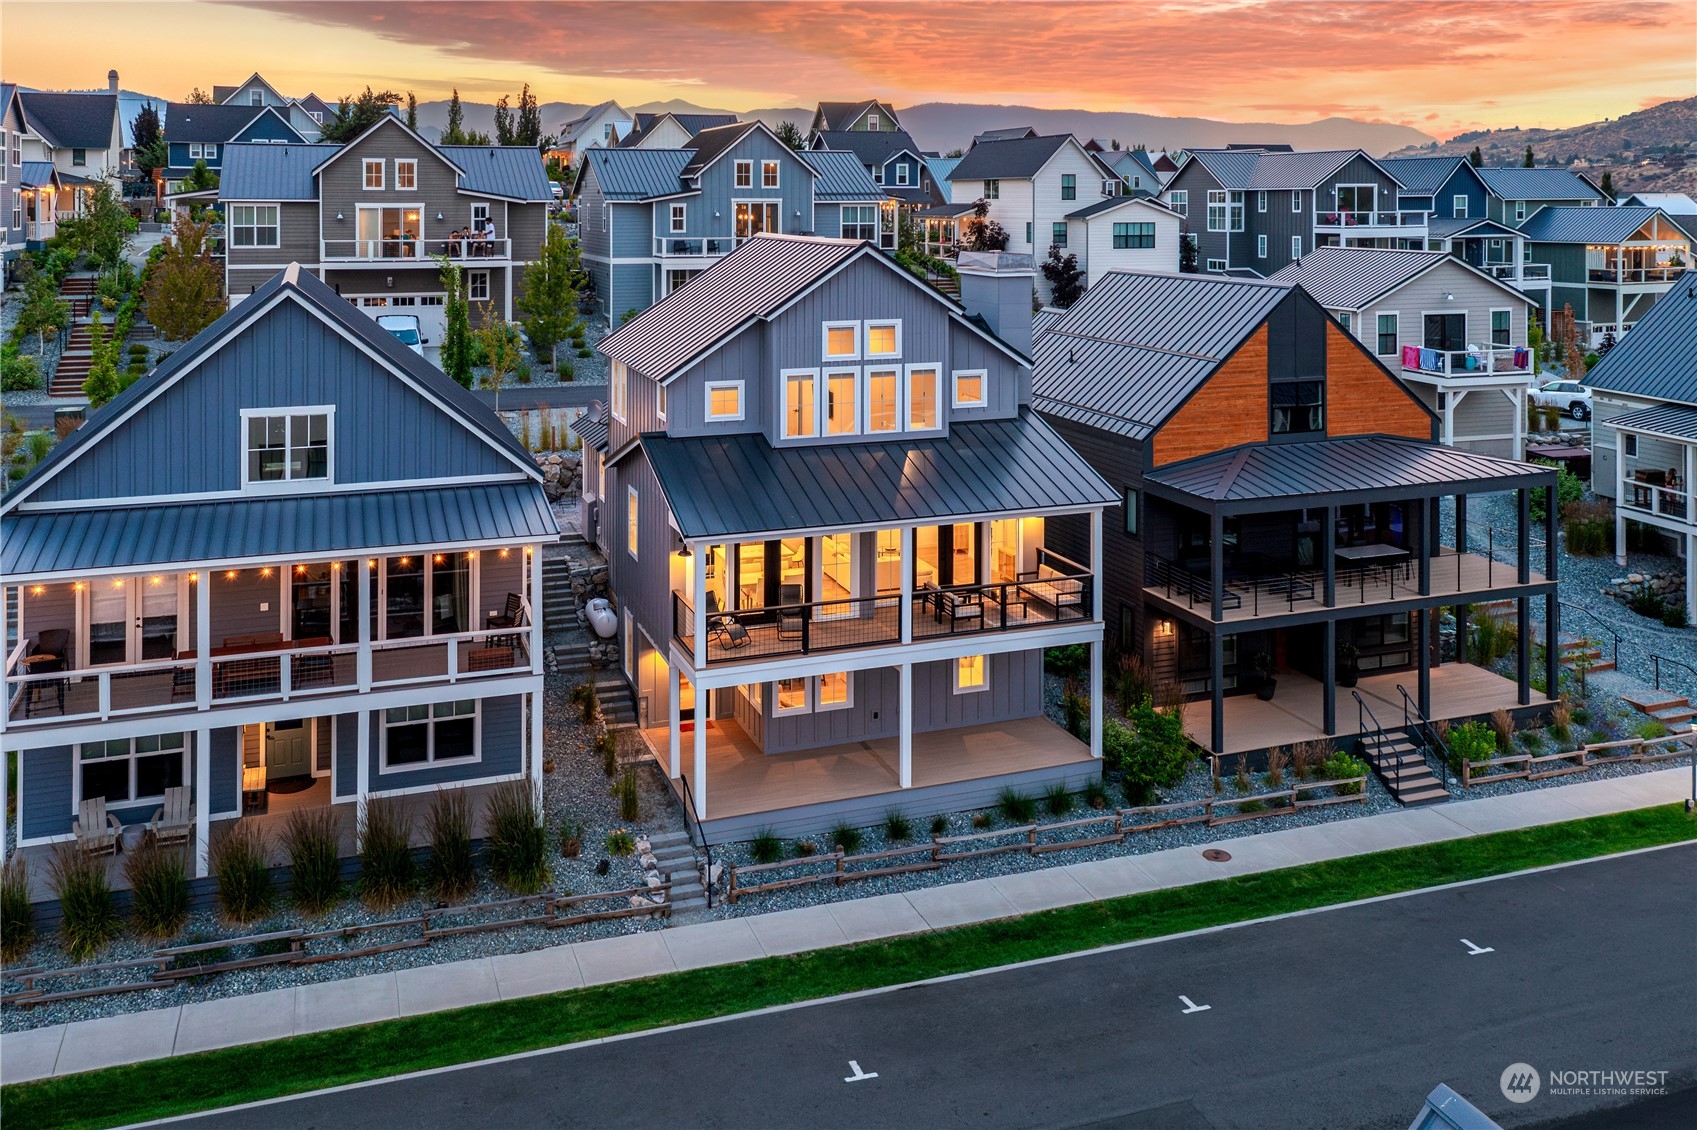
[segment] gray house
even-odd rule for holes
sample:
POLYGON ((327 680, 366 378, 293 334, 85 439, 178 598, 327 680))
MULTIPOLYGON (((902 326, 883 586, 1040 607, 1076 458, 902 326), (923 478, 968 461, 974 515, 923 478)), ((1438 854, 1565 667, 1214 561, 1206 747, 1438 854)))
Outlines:
POLYGON ((757 235, 600 344, 611 363, 605 466, 600 474, 601 534, 621 615, 622 657, 654 752, 711 837, 736 839, 766 825, 783 832, 814 831, 837 819, 869 824, 894 807, 916 816, 992 802, 1002 787, 1078 786, 1099 776, 1099 690, 1089 745, 1047 720, 1043 706, 1042 649, 1075 642, 1090 647, 1093 686, 1099 688, 1102 631, 1095 580, 1102 508, 1116 496, 1029 406, 1030 260, 963 263, 964 310, 861 240, 757 235), (1080 549, 1069 559, 1053 549, 1062 532, 1080 549))
POLYGON ((0 289, 3 289, 11 263, 20 256, 25 247, 24 200, 22 141, 23 122, 16 100, 16 87, 12 84, 0 84, 0 289))
POLYGON ((353 817, 362 799, 540 777, 541 706, 540 547, 558 536, 534 461, 483 404, 394 340, 301 266, 288 266, 59 445, 0 504, 0 564, 10 640, 0 746, 18 756, 17 841, 26 848, 70 839, 82 803, 98 799, 125 826, 149 820, 171 789, 190 789, 199 874, 213 824, 246 814, 279 821, 285 809, 327 807, 338 815, 350 847, 353 817))
POLYGON ((539 152, 531 146, 440 146, 429 143, 392 115, 386 115, 347 145, 246 143, 225 145, 218 199, 226 219, 226 290, 232 303, 241 301, 287 263, 298 262, 371 315, 398 311, 419 316, 423 338, 439 341, 445 320, 445 300, 437 257, 445 254, 460 264, 471 303, 510 320, 525 268, 539 256, 552 194, 539 152), (454 235, 492 223, 494 237, 467 238, 454 235))
POLYGON ((1606 207, 1551 205, 1541 207, 1518 226, 1529 259, 1549 266, 1548 304, 1540 316, 1559 338, 1568 307, 1579 326, 1580 339, 1596 346, 1623 335, 1669 290, 1692 261, 1692 238, 1659 208, 1630 206, 1606 207))

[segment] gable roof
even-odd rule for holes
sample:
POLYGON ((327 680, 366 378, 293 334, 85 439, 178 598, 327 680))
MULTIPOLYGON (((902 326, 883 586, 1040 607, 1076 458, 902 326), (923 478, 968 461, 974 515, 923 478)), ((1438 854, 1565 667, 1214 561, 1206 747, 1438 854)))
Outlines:
POLYGON ((447 156, 443 150, 425 139, 393 113, 383 113, 359 134, 345 143, 335 147, 336 151, 321 162, 314 172, 318 172, 332 164, 380 129, 387 128, 398 128, 424 148, 435 155, 457 173, 463 174, 465 170, 447 156))
POLYGON ((111 94, 80 94, 19 91, 17 97, 26 125, 55 148, 107 149, 112 143, 114 123, 117 119, 117 97, 111 94))
POLYGON ((693 180, 719 159, 730 149, 754 132, 762 132, 787 153, 795 153, 760 120, 754 120, 705 129, 693 138, 693 155, 680 174, 685 178, 693 180))
POLYGON ((864 165, 881 166, 897 155, 905 153, 923 162, 921 150, 906 131, 897 130, 863 131, 820 131, 815 134, 812 150, 824 149, 852 152, 864 165))
POLYGON ((616 101, 607 100, 588 108, 579 116, 564 123, 561 128, 560 137, 561 142, 575 141, 577 133, 596 118, 611 110, 626 118, 631 116, 616 101))
POLYGON ((950 182, 992 179, 1030 179, 1067 143, 1078 144, 1070 133, 990 141, 977 144, 961 159, 949 176, 950 182))
POLYGON ((925 156, 924 160, 936 184, 940 186, 946 185, 950 174, 959 164, 961 157, 949 157, 925 156))
POLYGON ((1119 150, 1105 149, 1095 154, 1098 160, 1123 179, 1129 183, 1131 176, 1140 174, 1148 176, 1152 184, 1159 186, 1161 180, 1145 150, 1119 150))
POLYGON ((171 102, 167 104, 163 126, 167 140, 175 142, 206 142, 229 143, 254 122, 267 114, 274 116, 300 138, 276 107, 257 107, 230 103, 209 105, 171 102))
POLYGON ((1147 438, 1295 289, 1291 284, 1204 275, 1109 271, 1034 342, 1033 403, 1043 413, 1137 439, 1147 438))
POLYGON ((242 82, 234 86, 214 86, 214 98, 217 103, 226 103, 243 89, 257 80, 262 85, 280 102, 285 103, 289 101, 259 73, 255 72, 242 82))
POLYGON ((663 120, 670 119, 692 139, 703 130, 737 123, 740 119, 734 114, 692 114, 639 112, 635 115, 632 131, 618 142, 620 147, 631 147, 637 145, 663 120))
POLYGON ((827 131, 846 130, 867 110, 876 107, 894 124, 900 126, 892 105, 876 100, 865 100, 856 102, 821 102, 817 104, 814 121, 823 120, 823 129, 827 131))
POLYGON ((1317 188, 1347 163, 1359 157, 1379 168, 1394 182, 1401 184, 1397 176, 1363 150, 1320 150, 1296 151, 1236 148, 1192 151, 1185 163, 1197 162, 1203 165, 1225 189, 1239 191, 1268 191, 1317 188))
POLYGON ((1689 194, 1677 192, 1640 192, 1629 194, 1622 203, 1659 208, 1670 216, 1697 216, 1697 202, 1689 194))
POLYGON ((1685 272, 1651 307, 1587 375, 1584 383, 1593 388, 1687 405, 1697 405, 1697 350, 1690 344, 1697 339, 1697 269, 1685 272))
POLYGON ((1438 193, 1460 166, 1465 165, 1471 170, 1472 166, 1465 158, 1441 156, 1427 157, 1383 158, 1378 163, 1403 183, 1403 192, 1409 195, 1429 196, 1438 193))
POLYGON ((801 158, 819 174, 814 187, 815 202, 852 201, 878 202, 884 198, 885 190, 874 181, 859 158, 853 153, 834 150, 811 150, 800 153, 801 158))
POLYGON ((1087 205, 1066 214, 1066 219, 1086 219, 1098 214, 1133 205, 1148 207, 1172 215, 1176 215, 1170 207, 1160 202, 1142 190, 1111 197, 1103 197, 1087 205))
POLYGON ((682 189, 681 173, 693 158, 693 151, 686 149, 603 148, 585 156, 578 173, 578 187, 592 169, 603 196, 614 201, 639 201, 678 194, 682 189))
POLYGON ((1523 293, 1468 264, 1464 260, 1443 251, 1401 250, 1364 247, 1322 246, 1271 275, 1272 281, 1299 285, 1326 309, 1360 311, 1391 292, 1448 263, 1471 273, 1520 301, 1529 301, 1523 293))
POLYGON ((311 201, 317 199, 315 169, 340 147, 329 143, 297 144, 231 143, 223 153, 217 197, 220 201, 311 201))
POLYGON ((1536 242, 1571 243, 1616 243, 1628 239, 1654 217, 1661 215, 1661 209, 1635 206, 1605 207, 1577 205, 1547 205, 1540 208, 1522 224, 1519 230, 1526 239, 1536 242))
POLYGON ((1518 238, 1522 234, 1515 229, 1484 217, 1449 217, 1429 216, 1427 222, 1428 237, 1436 239, 1451 239, 1461 236, 1488 236, 1496 238, 1518 238))
POLYGON ((1568 170, 1543 168, 1481 168, 1474 170, 1494 195, 1507 200, 1558 200, 1581 199, 1608 200, 1607 196, 1584 176, 1568 170))
POLYGON ((21 166, 21 186, 27 188, 42 188, 50 185, 57 186, 61 183, 58 171, 51 161, 24 161, 21 166))
POLYGON ((309 113, 316 113, 327 116, 332 110, 327 103, 314 93, 310 93, 296 100, 296 104, 309 113))
POLYGON ((972 146, 987 142, 1034 138, 1039 136, 1035 127, 1028 126, 1020 127, 1007 127, 988 130, 974 136, 972 146))
POLYGON ((432 146, 462 171, 458 187, 462 191, 526 202, 546 202, 552 200, 552 189, 539 150, 533 146, 432 146))

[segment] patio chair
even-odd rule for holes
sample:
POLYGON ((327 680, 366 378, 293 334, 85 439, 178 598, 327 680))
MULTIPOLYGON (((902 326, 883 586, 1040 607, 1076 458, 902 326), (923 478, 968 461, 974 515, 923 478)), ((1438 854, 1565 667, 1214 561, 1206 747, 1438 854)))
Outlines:
MULTIPOLYGON (((522 599, 519 593, 508 592, 503 612, 489 614, 486 619, 486 630, 517 627, 522 609, 522 599)), ((517 643, 512 637, 491 637, 491 642, 517 643)))
POLYGON ((156 811, 146 827, 158 845, 186 844, 195 821, 195 808, 191 800, 191 789, 186 786, 166 788, 164 796, 164 805, 156 811))
POLYGON ((801 585, 782 585, 781 590, 781 600, 785 603, 778 609, 778 639, 783 640, 799 640, 803 638, 806 609, 801 604, 801 585))
POLYGON ((936 618, 940 623, 946 616, 952 633, 962 621, 973 623, 980 629, 984 627, 984 608, 978 593, 957 593, 944 590, 936 595, 936 618))
POLYGON ((105 797, 95 797, 80 802, 79 814, 73 823, 73 833, 77 847, 88 855, 101 855, 115 853, 123 832, 123 826, 117 818, 106 811, 105 797))
POLYGON ((749 634, 744 626, 734 617, 724 612, 720 607, 717 593, 711 590, 707 593, 706 604, 706 622, 708 637, 724 649, 733 649, 746 645, 750 640, 749 634))
MULTIPOLYGON (((70 629, 46 629, 39 633, 31 650, 21 661, 27 675, 68 672, 69 665, 70 629)), ((66 679, 53 679, 30 683, 26 692, 24 706, 25 718, 29 717, 32 709, 42 690, 51 688, 55 693, 59 712, 63 715, 66 679)))

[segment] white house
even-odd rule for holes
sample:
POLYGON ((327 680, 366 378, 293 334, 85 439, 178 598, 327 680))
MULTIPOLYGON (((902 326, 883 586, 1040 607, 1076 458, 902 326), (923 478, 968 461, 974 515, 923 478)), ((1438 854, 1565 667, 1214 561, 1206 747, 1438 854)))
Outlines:
POLYGON ((1183 220, 1175 211, 1151 197, 1114 196, 1101 198, 1067 215, 1069 240, 1068 249, 1077 255, 1086 275, 1086 286, 1092 285, 1109 270, 1163 271, 1176 272, 1179 268, 1179 250, 1183 220))
POLYGON ((633 130, 634 116, 613 101, 606 101, 588 109, 578 117, 563 124, 560 128, 557 149, 570 151, 574 163, 585 149, 597 147, 613 147, 633 130))

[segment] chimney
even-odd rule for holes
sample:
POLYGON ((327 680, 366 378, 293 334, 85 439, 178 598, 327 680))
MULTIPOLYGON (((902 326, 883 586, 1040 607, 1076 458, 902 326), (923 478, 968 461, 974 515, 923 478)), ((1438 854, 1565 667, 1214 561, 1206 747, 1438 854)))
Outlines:
POLYGON ((960 297, 967 314, 981 316, 996 335, 1028 358, 1031 354, 1033 345, 1032 320, 1032 296, 1036 275, 1033 256, 1006 252, 961 252, 957 255, 957 267, 960 278, 960 297))
POLYGON ((119 72, 115 69, 110 69, 108 76, 108 81, 109 93, 116 95, 119 93, 119 72))

